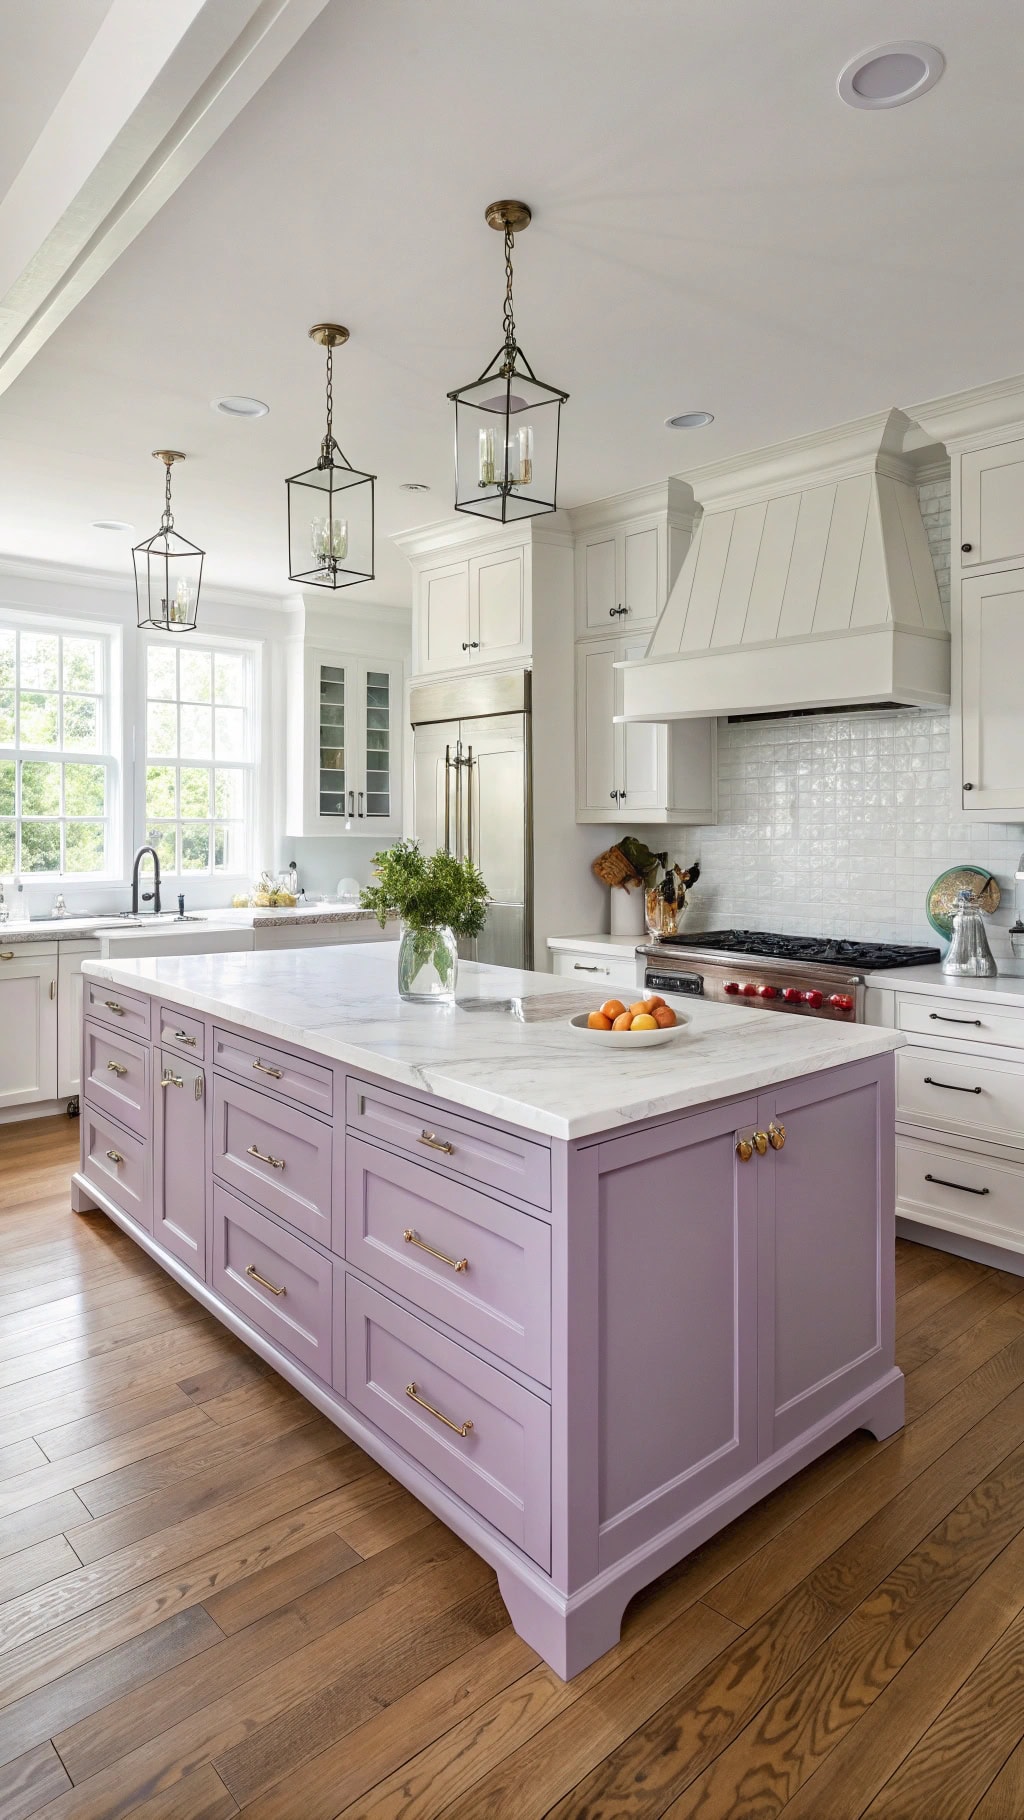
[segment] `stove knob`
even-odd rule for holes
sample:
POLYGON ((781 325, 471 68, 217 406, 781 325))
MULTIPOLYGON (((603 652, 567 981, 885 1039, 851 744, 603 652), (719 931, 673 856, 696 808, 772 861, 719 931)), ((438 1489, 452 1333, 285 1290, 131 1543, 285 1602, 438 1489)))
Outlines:
POLYGON ((738 982, 732 981, 728 981, 723 984, 723 992, 729 995, 737 995, 740 991, 740 986, 738 982))
POLYGON ((742 987, 742 995, 752 997, 757 995, 759 991, 758 986, 753 982, 745 982, 742 987))
POLYGON ((812 989, 802 992, 802 999, 805 1004, 811 1008, 816 1009, 820 1008, 824 1001, 824 995, 819 989, 812 989))
POLYGON ((802 1002, 803 996, 801 989, 794 987, 783 988, 782 996, 784 1001, 788 1003, 797 1003, 802 1002))
POLYGON ((853 1010, 855 1002, 853 996, 842 994, 832 994, 829 998, 829 1005, 838 1011, 847 1012, 853 1010))
POLYGON ((779 995, 778 989, 772 985, 764 984, 758 987, 758 994, 762 999, 771 1000, 777 998, 779 995))

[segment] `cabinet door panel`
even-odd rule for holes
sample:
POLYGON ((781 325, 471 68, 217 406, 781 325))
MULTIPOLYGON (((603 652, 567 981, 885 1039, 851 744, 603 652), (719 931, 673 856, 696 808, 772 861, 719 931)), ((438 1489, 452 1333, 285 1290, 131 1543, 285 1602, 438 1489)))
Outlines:
POLYGON ((315 797, 315 815, 326 831, 343 822, 348 814, 348 792, 354 788, 350 753, 354 714, 353 668, 346 660, 314 656, 312 698, 306 709, 315 720, 311 733, 315 744, 313 763, 315 797))
POLYGON ((624 535, 624 574, 625 580, 623 604, 627 610, 626 627, 638 624, 653 624, 658 615, 661 593, 659 582, 659 532, 655 526, 628 531, 624 535))
POLYGON ((617 622, 617 609, 621 603, 617 564, 617 548, 615 535, 610 533, 606 536, 586 543, 582 555, 584 601, 582 618, 585 629, 606 632, 617 622))
POLYGON ((81 1094, 84 982, 81 969, 84 960, 99 952, 98 944, 90 951, 75 953, 62 944, 59 951, 57 998, 57 1093, 60 1098, 81 1094))
POLYGON ((961 465, 961 541, 971 544, 970 550, 961 552, 961 565, 1015 562, 1024 557, 1024 441, 1018 440, 982 450, 964 453, 961 465))
POLYGON ((492 662, 525 651, 526 640, 523 553, 518 550, 511 554, 474 559, 470 563, 470 639, 477 642, 469 654, 475 661, 492 662))
POLYGON ((57 1090, 57 954, 54 948, 45 956, 33 955, 23 947, 4 948, 0 941, 0 1026, 6 1034, 0 1049, 0 1107, 53 1099, 57 1090))
POLYGON ((469 588, 469 564, 462 562, 424 574, 421 581, 420 634, 420 667, 423 672, 442 671, 465 666, 469 658, 468 645, 470 637, 469 588))
POLYGON ((361 765, 362 775, 357 786, 357 817, 377 829, 394 820, 396 808, 397 759, 401 710, 401 673, 389 666, 367 664, 360 669, 360 684, 363 708, 361 765))
POLYGON ((153 1237, 202 1279, 206 1279, 206 1192, 207 1170, 206 1124, 206 1087, 204 1070, 174 1053, 154 1050, 154 1212, 153 1237))
MULTIPOLYGON (((667 731, 664 725, 649 723, 632 723, 620 727, 623 749, 621 782, 627 814, 642 809, 667 808, 667 731)), ((637 659, 645 656, 647 640, 628 642, 618 654, 622 659, 637 659)), ((615 672, 615 691, 616 711, 620 710, 622 692, 621 673, 615 672)))
POLYGON ((614 664, 619 648, 615 642, 599 643, 579 645, 576 652, 577 674, 577 808, 582 811, 606 813, 612 819, 617 819, 619 812, 613 792, 620 787, 619 780, 622 729, 615 726, 616 684, 614 664))
POLYGON ((1024 653, 1024 576, 1012 572, 985 577, 972 577, 963 584, 961 611, 961 694, 963 782, 972 786, 962 797, 964 810, 1016 811, 1024 808, 1024 747, 1021 740, 1020 711, 1020 679, 1024 653))

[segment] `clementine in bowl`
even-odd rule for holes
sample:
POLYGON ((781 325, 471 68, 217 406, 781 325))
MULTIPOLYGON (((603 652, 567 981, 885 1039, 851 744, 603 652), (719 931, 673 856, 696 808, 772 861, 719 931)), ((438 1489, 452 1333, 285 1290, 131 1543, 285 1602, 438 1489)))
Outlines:
POLYGON ((591 1011, 588 1017, 588 1028, 607 1031, 612 1028, 612 1019, 602 1011, 591 1011))
POLYGON ((628 1030, 632 1028, 633 1024, 633 1015, 631 1011, 625 1011, 618 1015, 614 1020, 611 1026, 613 1030, 628 1030))
POLYGON ((632 1031, 651 1030, 656 1030, 658 1025, 654 1016, 645 1011, 633 1017, 629 1026, 632 1031))
POLYGON ((600 1008, 602 1014, 610 1020, 622 1015, 626 1009, 625 1005, 617 999, 609 999, 600 1008))
POLYGON ((660 1028, 674 1028, 678 1022, 673 1009, 663 1003, 656 1006, 652 1014, 656 1024, 660 1028))
POLYGON ((658 1009, 665 1007, 666 1001, 660 996, 655 994, 649 996, 646 1002, 650 1010, 653 1012, 658 1009))

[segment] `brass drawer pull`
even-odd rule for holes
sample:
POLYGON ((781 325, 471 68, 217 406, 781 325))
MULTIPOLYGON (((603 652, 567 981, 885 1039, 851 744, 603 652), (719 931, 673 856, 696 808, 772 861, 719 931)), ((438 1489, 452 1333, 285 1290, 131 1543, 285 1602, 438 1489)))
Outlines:
POLYGON ((7 961, 15 958, 14 950, 0 951, 0 960, 7 961))
POLYGON ((166 1069, 161 1077, 160 1084, 162 1088, 173 1086, 179 1088, 183 1088, 185 1083, 182 1077, 175 1075, 170 1069, 166 1069))
POLYGON ((121 1077, 125 1076, 128 1072, 127 1066, 109 1059, 106 1065, 108 1071, 113 1072, 116 1076, 121 1077))
POLYGON ((261 1060, 258 1058, 253 1061, 252 1066, 254 1070, 258 1070, 275 1079, 282 1079, 282 1070, 263 1064, 261 1060))
POLYGON ((927 1173, 924 1178, 927 1182, 948 1187, 958 1191, 965 1192, 980 1196, 987 1196, 991 1191, 987 1186, 980 1188, 954 1182, 927 1173))
POLYGON ((250 1264, 246 1268, 246 1276, 257 1282, 275 1296, 283 1296, 287 1294, 285 1286, 276 1286, 258 1272, 254 1265, 250 1264))
POLYGON ((124 1008, 119 1002, 108 999, 104 1001, 106 1008, 115 1014, 121 1016, 125 1015, 124 1008))
POLYGON ((473 1423, 470 1419, 460 1424, 454 1422, 440 1411, 417 1394, 415 1383, 411 1383, 406 1386, 406 1395, 451 1430, 464 1439, 473 1429, 473 1423))
POLYGON ((193 1036, 189 1036, 184 1030, 176 1030, 172 1033, 174 1039, 188 1046, 197 1047, 197 1039, 193 1036))
POLYGON ((769 1123, 767 1135, 769 1143, 774 1150, 779 1151, 784 1147, 786 1140, 786 1131, 784 1125, 773 1122, 769 1123))
POLYGON ((980 1086, 966 1087, 952 1083, 944 1083, 929 1076, 923 1077, 924 1083, 946 1090, 957 1091, 970 1094, 979 1095, 984 1091, 980 1086))
POLYGON ((468 1270, 468 1259, 464 1257, 456 1260, 444 1254, 427 1244, 418 1237, 414 1229, 406 1228, 403 1234, 404 1241, 422 1250, 450 1267, 459 1274, 468 1270))
POLYGON ((418 1141, 434 1149, 449 1155, 454 1154, 455 1147, 452 1143, 438 1139, 435 1134, 423 1127, 418 1141))
POLYGON ((276 1169, 284 1170, 285 1164, 284 1159, 278 1159, 269 1154, 263 1153, 254 1145, 249 1145, 247 1153, 266 1163, 276 1169))
POLYGON ((113 1149, 108 1149, 106 1153, 106 1157, 117 1165, 123 1164, 125 1159, 122 1154, 113 1149))

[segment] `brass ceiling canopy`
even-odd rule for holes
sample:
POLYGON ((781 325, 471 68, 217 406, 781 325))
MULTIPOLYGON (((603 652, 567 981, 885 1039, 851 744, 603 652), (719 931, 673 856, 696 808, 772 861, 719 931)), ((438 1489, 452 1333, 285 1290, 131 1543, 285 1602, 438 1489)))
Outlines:
POLYGON ((151 452, 154 458, 162 460, 169 469, 175 461, 183 461, 187 458, 183 452, 165 449, 159 449, 151 452))
POLYGON ((489 204, 485 211, 485 218, 489 226, 497 231, 509 231, 514 234, 526 230, 532 219, 532 211, 524 202, 517 200, 501 200, 489 204))
POLYGON ((331 348, 343 345, 349 338, 349 330, 344 326, 333 323, 319 323, 311 327, 308 332, 310 338, 314 340, 320 346, 331 348))

